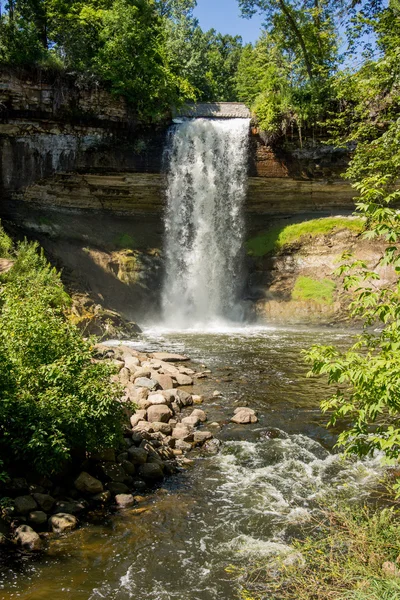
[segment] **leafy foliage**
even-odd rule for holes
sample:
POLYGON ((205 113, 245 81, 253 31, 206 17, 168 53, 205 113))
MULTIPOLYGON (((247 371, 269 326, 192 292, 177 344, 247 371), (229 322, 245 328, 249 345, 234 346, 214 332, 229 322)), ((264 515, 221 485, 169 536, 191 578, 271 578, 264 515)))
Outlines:
MULTIPOLYGON (((312 366, 310 375, 324 374, 335 389, 333 395, 322 404, 323 409, 331 414, 330 424, 344 417, 351 420, 350 427, 339 436, 339 441, 348 451, 363 455, 379 450, 390 460, 400 458, 400 281, 399 276, 394 286, 385 285, 375 286, 380 275, 361 261, 355 261, 348 255, 337 273, 343 276, 345 287, 353 293, 352 315, 364 321, 364 331, 348 351, 342 353, 335 347, 315 346, 305 355, 312 366), (378 328, 373 334, 370 327, 378 328)), ((348 136, 342 141, 357 140, 358 144, 347 174, 358 193, 357 212, 367 219, 365 236, 369 239, 382 238, 388 243, 379 265, 393 270, 398 275, 400 271, 400 253, 398 244, 400 233, 400 214, 397 207, 400 196, 398 184, 400 169, 399 51, 400 11, 392 7, 384 10, 376 24, 376 30, 383 54, 376 62, 368 62, 352 81, 353 92, 351 104, 346 105, 345 112, 348 123, 348 136)))
POLYGON ((122 408, 118 400, 119 389, 110 380, 112 370, 109 365, 92 361, 91 341, 85 341, 78 330, 63 316, 70 299, 63 288, 59 275, 48 263, 36 244, 24 242, 18 246, 14 267, 2 277, 0 327, 0 457, 6 468, 21 459, 39 471, 47 473, 59 470, 66 461, 70 460, 72 452, 117 446, 121 433, 122 408))

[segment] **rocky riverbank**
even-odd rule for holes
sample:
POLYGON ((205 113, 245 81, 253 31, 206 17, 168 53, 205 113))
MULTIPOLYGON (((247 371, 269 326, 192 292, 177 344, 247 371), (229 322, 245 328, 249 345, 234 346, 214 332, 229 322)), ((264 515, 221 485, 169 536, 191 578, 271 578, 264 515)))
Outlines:
MULTIPOLYGON (((80 523, 103 518, 112 511, 126 509, 141 511, 139 506, 144 494, 150 493, 168 476, 192 464, 186 454, 195 449, 209 453, 217 453, 221 442, 213 435, 221 429, 218 422, 207 424, 207 413, 201 406, 205 400, 202 396, 191 393, 191 386, 198 380, 208 378, 210 370, 197 371, 187 366, 188 357, 164 352, 148 353, 140 352, 126 345, 110 346, 99 344, 94 348, 96 361, 112 361, 118 372, 113 376, 123 389, 122 401, 130 400, 137 409, 126 412, 122 445, 117 450, 109 449, 77 459, 65 472, 52 478, 24 473, 23 466, 14 478, 1 484, 1 545, 6 549, 14 548, 33 552, 44 551, 53 537, 70 531, 78 527, 80 523)), ((246 407, 237 407, 232 418, 233 423, 247 424, 257 422, 255 411, 246 407)), ((214 398, 221 394, 215 390, 214 398)))

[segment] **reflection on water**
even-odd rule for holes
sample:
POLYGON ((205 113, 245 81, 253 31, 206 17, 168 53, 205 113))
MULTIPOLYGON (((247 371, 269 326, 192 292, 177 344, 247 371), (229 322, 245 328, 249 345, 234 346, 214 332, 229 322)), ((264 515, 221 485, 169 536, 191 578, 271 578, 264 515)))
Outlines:
POLYGON ((307 369, 300 358, 300 350, 315 342, 347 344, 350 340, 349 334, 337 331, 243 330, 237 329, 210 334, 198 332, 172 333, 150 330, 135 344, 148 350, 160 348, 188 353, 194 362, 206 362, 213 372, 210 379, 197 382, 194 390, 210 397, 216 388, 224 394, 219 398, 212 398, 206 407, 209 419, 225 424, 219 436, 224 442, 218 455, 195 454, 195 467, 170 478, 162 489, 145 504, 147 511, 139 515, 130 510, 111 518, 106 524, 87 526, 53 543, 49 555, 40 559, 25 558, 3 568, 2 598, 88 600, 106 599, 165 600, 227 600, 236 597, 235 582, 225 570, 229 564, 242 564, 255 555, 269 557, 287 552, 291 536, 298 534, 311 518, 317 501, 329 493, 346 494, 349 500, 358 498, 374 484, 379 470, 377 462, 343 461, 339 455, 330 453, 334 435, 325 431, 317 403, 325 391, 321 382, 305 378, 307 369), (228 423, 234 407, 245 402, 259 411, 260 421, 254 426, 239 426, 228 423))

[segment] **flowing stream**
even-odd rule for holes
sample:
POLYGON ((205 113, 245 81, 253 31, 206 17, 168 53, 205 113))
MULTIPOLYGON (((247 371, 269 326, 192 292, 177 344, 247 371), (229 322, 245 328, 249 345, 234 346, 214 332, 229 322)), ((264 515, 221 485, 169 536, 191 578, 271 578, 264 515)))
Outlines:
POLYGON ((177 328, 209 325, 214 322, 228 319, 240 320, 241 314, 238 301, 241 290, 243 262, 242 258, 244 228, 243 207, 246 191, 248 157, 249 119, 192 119, 172 127, 166 154, 168 169, 167 204, 165 219, 165 245, 166 273, 163 292, 163 305, 164 321, 171 327, 177 328))
POLYGON ((48 554, 42 557, 23 557, 3 564, 0 597, 4 600, 17 598, 25 600, 230 600, 237 598, 237 580, 226 569, 231 565, 246 566, 253 557, 270 560, 277 554, 287 554, 291 537, 302 532, 315 513, 317 500, 329 496, 344 495, 349 501, 360 500, 367 495, 379 476, 379 464, 374 461, 342 461, 340 456, 331 452, 336 433, 326 431, 317 403, 326 391, 321 381, 305 379, 306 367, 301 361, 300 350, 315 342, 334 343, 345 346, 351 341, 349 333, 339 331, 254 329, 243 327, 219 332, 165 333, 149 330, 135 346, 147 350, 163 349, 188 353, 198 370, 203 360, 212 372, 208 379, 197 381, 193 390, 209 399, 204 405, 209 422, 218 421, 223 427, 217 435, 222 442, 220 453, 212 455, 198 451, 191 453, 195 465, 165 481, 163 487, 142 504, 148 510, 140 514, 128 510, 110 517, 107 522, 94 522, 52 542, 48 554), (228 423, 235 407, 245 402, 259 411, 260 422, 255 425, 239 426, 228 423), (222 392, 222 398, 211 398, 215 388, 222 392))

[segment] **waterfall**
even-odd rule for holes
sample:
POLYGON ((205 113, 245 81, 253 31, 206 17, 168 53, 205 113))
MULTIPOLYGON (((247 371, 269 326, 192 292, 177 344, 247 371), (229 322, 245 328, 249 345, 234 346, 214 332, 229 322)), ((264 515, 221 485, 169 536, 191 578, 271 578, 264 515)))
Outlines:
POLYGON ((165 216, 165 245, 166 272, 163 291, 163 312, 165 324, 172 327, 185 328, 210 325, 217 322, 240 320, 239 297, 242 283, 244 222, 243 207, 246 192, 248 159, 249 119, 192 119, 175 126, 171 130, 167 153, 168 174, 167 189, 167 204, 165 216))
POLYGON ((209 325, 216 322, 240 319, 240 307, 238 301, 242 279, 244 222, 243 211, 247 180, 249 125, 251 119, 192 119, 175 126, 171 130, 167 153, 168 174, 167 203, 165 218, 165 245, 166 271, 163 293, 163 311, 165 324, 172 327, 183 328, 209 325))

